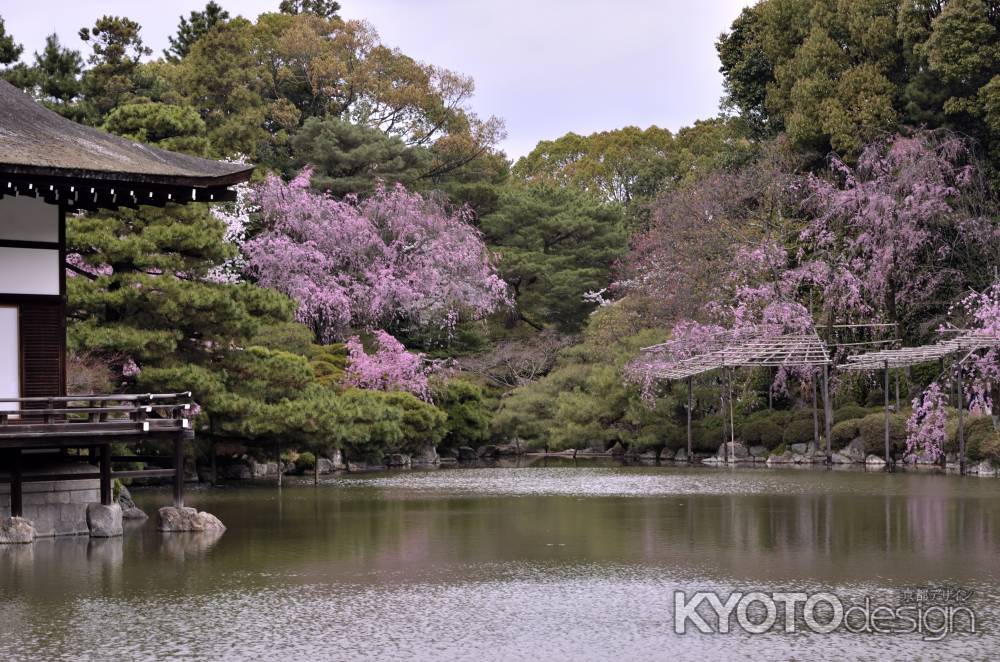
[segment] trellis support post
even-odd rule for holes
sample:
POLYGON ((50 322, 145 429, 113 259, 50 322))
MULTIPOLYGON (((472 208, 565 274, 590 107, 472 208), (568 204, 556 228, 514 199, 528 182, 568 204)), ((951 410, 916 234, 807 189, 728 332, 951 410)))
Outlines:
POLYGON ((823 364, 823 374, 822 393, 824 404, 824 424, 826 440, 826 447, 827 463, 832 464, 831 436, 832 418, 833 414, 830 400, 829 383, 829 364, 823 364))
POLYGON ((964 429, 964 417, 963 386, 962 367, 960 363, 956 366, 957 371, 958 425, 959 467, 960 475, 965 475, 966 471, 966 459, 964 429))
POLYGON ((885 456, 886 471, 891 471, 890 436, 890 414, 889 407, 890 405, 889 362, 885 360, 884 365, 884 442, 885 446, 884 450, 885 456))
POLYGON ((687 381, 687 462, 692 464, 692 419, 693 397, 693 392, 692 377, 688 376, 687 381))

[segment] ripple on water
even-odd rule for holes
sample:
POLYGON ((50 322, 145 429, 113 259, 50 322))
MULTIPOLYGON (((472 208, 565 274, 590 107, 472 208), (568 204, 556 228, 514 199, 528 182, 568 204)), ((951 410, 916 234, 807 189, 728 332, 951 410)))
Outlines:
POLYGON ((895 474, 891 476, 881 473, 827 471, 822 469, 735 469, 640 467, 577 467, 562 468, 507 468, 447 469, 436 471, 361 474, 356 476, 325 478, 324 484, 352 488, 376 488, 426 493, 519 496, 610 496, 639 497, 673 495, 747 495, 760 494, 783 495, 836 494, 919 494, 922 487, 933 492, 943 487, 949 490, 987 492, 994 496, 1000 495, 1000 481, 979 482, 954 476, 930 474, 895 474))
MULTIPOLYGON (((996 644, 991 638, 960 636, 932 645, 915 636, 814 635, 774 633, 758 636, 735 633, 724 635, 674 634, 672 627, 674 590, 738 589, 630 566, 565 566, 558 569, 521 564, 483 567, 483 581, 402 584, 398 585, 326 584, 256 590, 220 590, 192 596, 148 595, 78 599, 55 610, 43 623, 26 624, 0 642, 4 660, 31 659, 42 650, 48 660, 159 659, 234 659, 401 660, 587 660, 804 659, 817 660, 988 659, 996 644)), ((851 599, 877 589, 857 585, 836 587, 801 587, 796 590, 832 590, 851 599)), ((747 586, 744 590, 784 590, 780 587, 747 586)), ((998 596, 984 594, 982 600, 993 600, 998 596)))

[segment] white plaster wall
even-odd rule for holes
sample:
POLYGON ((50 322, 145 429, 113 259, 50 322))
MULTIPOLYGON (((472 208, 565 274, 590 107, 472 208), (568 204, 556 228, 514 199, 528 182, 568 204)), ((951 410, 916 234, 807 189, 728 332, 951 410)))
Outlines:
POLYGON ((58 226, 59 213, 57 205, 47 204, 41 199, 24 196, 5 196, 0 199, 0 240, 10 240, 58 243, 58 226))
POLYGON ((0 246, 0 294, 60 295, 59 250, 0 246))

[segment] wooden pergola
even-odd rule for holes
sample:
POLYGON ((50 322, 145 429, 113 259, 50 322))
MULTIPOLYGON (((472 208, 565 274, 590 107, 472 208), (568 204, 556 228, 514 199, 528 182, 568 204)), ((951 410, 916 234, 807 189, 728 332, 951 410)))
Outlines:
MULTIPOLYGON (((827 347, 814 331, 808 333, 775 335, 722 333, 707 341, 708 347, 716 344, 716 348, 673 361, 671 365, 657 372, 656 378, 668 381, 686 380, 687 384, 687 453, 690 462, 692 443, 693 377, 716 370, 723 370, 726 380, 726 388, 723 397, 723 410, 728 399, 730 432, 728 441, 735 441, 730 370, 743 367, 771 367, 822 368, 822 382, 827 459, 831 457, 830 432, 832 417, 829 399, 829 368, 831 361, 827 347)), ((666 353, 682 349, 678 340, 644 348, 642 351, 648 354, 666 353)), ((814 440, 818 443, 818 417, 816 413, 816 395, 814 382, 814 440)), ((724 456, 728 462, 728 451, 724 434, 724 456)))
POLYGON ((954 329, 955 337, 927 345, 881 350, 848 357, 847 362, 837 367, 842 370, 871 372, 882 370, 884 374, 884 410, 885 414, 884 451, 886 467, 891 472, 891 453, 889 401, 889 373, 891 369, 907 368, 916 365, 943 360, 948 357, 962 353, 966 354, 955 363, 957 386, 959 461, 960 474, 965 474, 966 464, 964 430, 964 399, 961 366, 975 351, 1000 346, 1000 337, 977 330, 954 329))

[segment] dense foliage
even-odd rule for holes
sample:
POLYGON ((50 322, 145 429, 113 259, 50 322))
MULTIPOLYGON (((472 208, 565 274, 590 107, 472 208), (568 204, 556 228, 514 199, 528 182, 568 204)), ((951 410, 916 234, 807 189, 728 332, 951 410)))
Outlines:
MULTIPOLYGON (((137 22, 106 15, 80 31, 82 53, 53 35, 29 58, 0 18, 0 74, 57 112, 134 140, 195 155, 250 161, 259 167, 236 204, 108 212, 69 219, 71 339, 80 385, 107 382, 133 389, 193 389, 202 408, 201 435, 263 446, 282 442, 317 456, 339 447, 353 460, 380 460, 385 454, 520 440, 531 448, 680 449, 686 442, 687 388, 658 380, 657 371, 724 338, 818 329, 838 341, 836 324, 884 322, 904 345, 934 341, 940 327, 1000 330, 996 266, 1000 259, 996 187, 1000 180, 1000 4, 991 0, 761 0, 743 10, 716 43, 726 90, 724 114, 678 129, 627 127, 542 141, 514 164, 497 147, 504 124, 473 112, 471 78, 415 59, 381 42, 372 25, 339 17, 339 3, 321 0, 276 1, 274 10, 250 20, 214 2, 182 18, 162 58, 150 53, 137 22), (641 355, 641 348, 663 342, 661 353, 641 355)), ((815 370, 735 370, 732 402, 722 407, 718 374, 692 380, 694 450, 714 452, 728 430, 772 452, 813 440, 815 370)), ((891 418, 891 438, 899 453, 955 452, 955 368, 919 367, 902 376, 901 407, 891 418)), ((858 441, 868 452, 881 451, 883 386, 865 374, 835 377, 834 448, 858 441)), ((990 422, 1000 380, 996 351, 973 353, 962 367, 970 459, 1000 458, 1000 442, 990 422)), ((887 340, 873 332, 844 338, 844 343, 887 340)))

